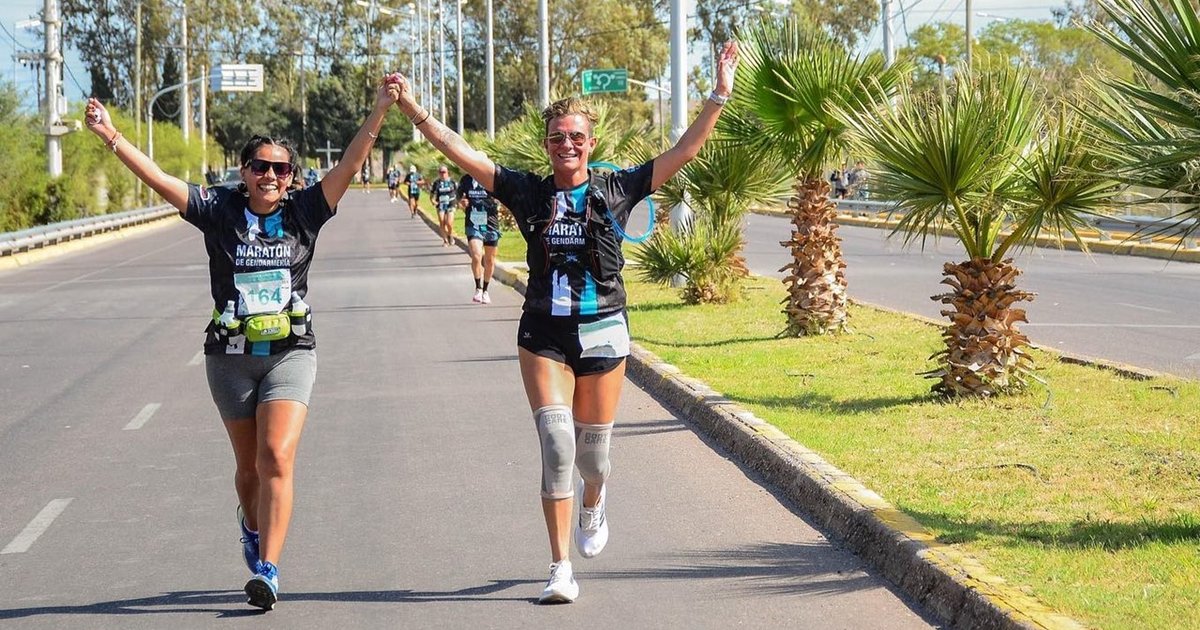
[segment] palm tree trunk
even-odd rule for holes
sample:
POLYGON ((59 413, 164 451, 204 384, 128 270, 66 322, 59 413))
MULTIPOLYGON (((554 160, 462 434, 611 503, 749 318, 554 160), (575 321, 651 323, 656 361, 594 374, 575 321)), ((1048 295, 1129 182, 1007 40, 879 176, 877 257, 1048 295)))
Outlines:
POLYGON ((794 186, 795 195, 787 202, 792 214, 793 231, 791 239, 780 244, 791 249, 793 261, 779 270, 789 272, 783 280, 789 291, 783 312, 788 316, 788 334, 795 336, 840 332, 846 328, 848 316, 847 284, 844 273, 845 263, 834 221, 836 206, 828 199, 829 185, 824 180, 799 178, 794 186))
POLYGON ((1034 369, 1033 360, 1028 351, 1029 339, 1017 329, 1017 322, 1027 322, 1025 310, 1011 307, 1017 301, 1031 301, 1036 294, 1017 289, 1015 281, 1020 272, 1010 258, 998 263, 988 259, 974 259, 961 263, 945 263, 942 283, 954 288, 952 292, 931 298, 953 308, 940 313, 951 320, 942 333, 946 349, 936 354, 942 366, 926 374, 939 380, 932 390, 950 397, 971 396, 988 396, 1023 389, 1034 369))

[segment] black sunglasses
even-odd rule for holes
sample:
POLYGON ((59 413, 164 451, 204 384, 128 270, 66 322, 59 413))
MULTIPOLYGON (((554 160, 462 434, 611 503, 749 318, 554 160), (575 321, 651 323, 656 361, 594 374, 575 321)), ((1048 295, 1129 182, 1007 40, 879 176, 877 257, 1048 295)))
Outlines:
POLYGON ((248 161, 247 166, 255 176, 261 176, 266 174, 268 170, 273 170, 276 177, 284 178, 290 176, 293 172, 294 168, 292 164, 288 162, 278 162, 259 159, 257 158, 248 161))

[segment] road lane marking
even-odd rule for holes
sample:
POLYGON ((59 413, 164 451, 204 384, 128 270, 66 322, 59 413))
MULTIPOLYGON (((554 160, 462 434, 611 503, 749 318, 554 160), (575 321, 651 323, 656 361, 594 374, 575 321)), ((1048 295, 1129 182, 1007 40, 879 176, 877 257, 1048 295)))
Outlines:
POLYGON ((204 354, 202 350, 197 352, 187 364, 189 366, 194 366, 199 365, 203 362, 204 354))
POLYGON ((1170 314, 1171 311, 1162 309, 1126 303, 1115 303, 1115 304, 1131 308, 1149 311, 1154 312, 1170 314))
POLYGON ((1186 361, 1200 361, 1200 353, 1196 353, 1186 357, 1185 358, 1186 361))
POLYGON ((145 406, 122 430, 136 430, 141 428, 153 415, 162 405, 159 403, 150 403, 145 406))
POLYGON ((65 509, 74 498, 54 499, 43 508, 25 528, 6 546, 0 551, 0 555, 5 554, 22 553, 28 550, 37 539, 49 528, 52 523, 65 509))
POLYGON ((167 251, 177 248, 180 244, 191 240, 196 237, 192 236, 175 242, 167 246, 161 247, 137 256, 123 260, 121 262, 86 273, 71 279, 61 281, 52 285, 35 292, 36 293, 45 293, 56 289, 66 285, 76 283, 95 275, 114 269, 125 266, 136 261, 167 251))

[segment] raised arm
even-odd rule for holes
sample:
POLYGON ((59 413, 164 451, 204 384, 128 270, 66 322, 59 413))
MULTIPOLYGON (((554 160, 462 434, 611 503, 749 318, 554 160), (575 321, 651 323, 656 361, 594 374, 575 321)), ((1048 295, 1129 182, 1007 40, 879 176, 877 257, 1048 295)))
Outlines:
POLYGON ((488 191, 494 191, 495 164, 487 155, 473 148, 459 135, 434 118, 427 110, 416 103, 411 85, 408 79, 400 75, 392 75, 400 77, 401 92, 397 104, 401 110, 432 145, 464 171, 472 176, 488 191))
POLYGON ((384 78, 377 92, 376 102, 371 112, 347 147, 343 151, 341 160, 326 174, 321 183, 322 191, 330 207, 335 207, 360 171, 380 130, 389 107, 395 102, 399 95, 399 89, 394 74, 384 78))
POLYGON ((651 189, 656 190, 660 187, 698 154, 715 126, 725 102, 732 92, 738 56, 738 47, 736 42, 727 42, 723 47, 718 63, 716 84, 712 94, 706 101, 697 117, 686 130, 677 143, 654 160, 651 189))
POLYGON ((96 98, 90 98, 86 104, 85 118, 89 129, 103 140, 129 170, 182 214, 186 212, 188 196, 187 182, 168 174, 134 145, 124 139, 123 135, 116 130, 106 109, 96 98))

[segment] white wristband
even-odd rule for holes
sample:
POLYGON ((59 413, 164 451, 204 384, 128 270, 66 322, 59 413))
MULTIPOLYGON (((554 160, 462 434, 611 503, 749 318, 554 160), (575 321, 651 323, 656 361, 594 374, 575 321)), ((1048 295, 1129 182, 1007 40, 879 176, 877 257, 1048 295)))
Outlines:
POLYGON ((720 106, 724 106, 728 101, 730 97, 728 96, 721 96, 714 91, 709 94, 709 100, 720 106))

